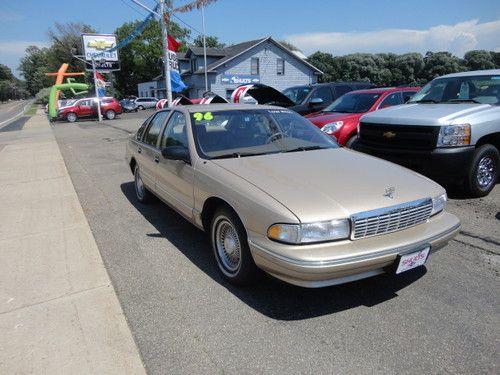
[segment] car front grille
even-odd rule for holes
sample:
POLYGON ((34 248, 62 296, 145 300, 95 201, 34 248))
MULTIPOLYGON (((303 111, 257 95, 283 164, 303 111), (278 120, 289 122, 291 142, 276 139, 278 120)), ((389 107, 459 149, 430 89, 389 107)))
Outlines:
POLYGON ((352 228, 351 239, 355 240, 374 236, 397 231, 414 226, 427 221, 429 219, 432 209, 432 200, 428 198, 399 205, 359 213, 351 216, 352 228))
POLYGON ((361 143, 374 146, 382 146, 385 148, 392 148, 416 150, 431 150, 435 148, 439 132, 439 126, 417 126, 413 125, 381 124, 361 122, 360 127, 359 139, 361 143))

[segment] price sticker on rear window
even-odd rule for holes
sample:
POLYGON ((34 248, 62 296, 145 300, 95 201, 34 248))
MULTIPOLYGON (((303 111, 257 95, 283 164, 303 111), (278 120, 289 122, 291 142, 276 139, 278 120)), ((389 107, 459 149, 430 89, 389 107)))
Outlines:
POLYGON ((207 112, 203 113, 199 112, 197 112, 193 114, 195 121, 202 121, 204 120, 209 121, 214 119, 212 112, 207 112))

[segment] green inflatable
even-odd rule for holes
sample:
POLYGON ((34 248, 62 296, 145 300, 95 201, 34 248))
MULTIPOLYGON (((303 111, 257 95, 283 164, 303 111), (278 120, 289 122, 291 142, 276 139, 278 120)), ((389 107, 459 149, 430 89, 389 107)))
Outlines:
POLYGON ((89 88, 88 84, 80 83, 75 83, 71 82, 71 83, 60 84, 52 86, 49 97, 49 104, 48 102, 49 115, 51 119, 55 119, 57 117, 56 100, 56 94, 58 90, 69 90, 76 94, 82 94, 87 92, 89 88), (77 92, 74 90, 80 90, 77 92))

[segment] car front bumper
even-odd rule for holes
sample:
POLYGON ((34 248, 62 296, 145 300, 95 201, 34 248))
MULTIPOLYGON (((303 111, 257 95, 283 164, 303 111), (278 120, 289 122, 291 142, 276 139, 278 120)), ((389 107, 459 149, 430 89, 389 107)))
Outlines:
POLYGON ((382 149, 364 144, 358 140, 353 146, 354 150, 358 151, 387 160, 406 167, 429 177, 435 180, 443 183, 454 182, 461 179, 467 175, 473 158, 475 147, 471 146, 443 148, 437 148, 433 150, 409 150, 386 148, 382 149))
POLYGON ((249 245, 256 265, 268 273, 286 282, 303 287, 314 288, 345 283, 380 274, 391 270, 398 256, 418 251, 430 245, 432 253, 442 248, 459 232, 460 224, 458 218, 451 214, 444 212, 431 218, 425 223, 400 231, 353 241, 347 240, 318 244, 296 246, 277 243, 255 233, 249 232, 249 245))

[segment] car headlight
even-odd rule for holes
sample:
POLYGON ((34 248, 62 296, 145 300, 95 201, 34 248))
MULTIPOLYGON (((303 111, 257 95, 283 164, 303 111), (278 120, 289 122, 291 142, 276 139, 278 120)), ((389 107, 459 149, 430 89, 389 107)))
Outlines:
POLYGON ((339 219, 319 222, 299 224, 275 224, 269 227, 268 232, 268 238, 275 241, 293 244, 299 244, 320 242, 338 240, 348 238, 350 233, 350 227, 348 219, 339 219))
POLYGON ((433 198, 432 201, 432 207, 431 216, 436 214, 440 212, 445 209, 444 208, 447 200, 447 194, 445 193, 441 195, 433 198))
POLYGON ((337 122, 332 122, 324 125, 321 129, 324 132, 328 134, 331 134, 339 130, 343 125, 344 124, 343 121, 335 121, 337 122))
POLYGON ((441 126, 438 138, 437 145, 439 147, 452 147, 459 146, 470 145, 471 128, 469 124, 462 124, 460 125, 453 125, 441 126))

